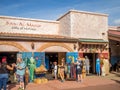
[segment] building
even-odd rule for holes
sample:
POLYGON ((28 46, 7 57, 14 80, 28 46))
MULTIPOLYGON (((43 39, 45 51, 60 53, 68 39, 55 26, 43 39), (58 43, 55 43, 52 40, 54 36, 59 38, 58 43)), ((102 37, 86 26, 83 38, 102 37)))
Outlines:
POLYGON ((109 40, 110 54, 110 58, 111 56, 110 60, 112 65, 114 66, 118 61, 119 60, 120 62, 120 27, 114 26, 110 26, 109 29, 108 34, 109 40))
MULTIPOLYGON (((91 72, 95 72, 95 60, 98 55, 102 54, 108 58, 109 58, 109 54, 108 33, 107 35, 108 29, 108 16, 109 15, 90 12, 80 11, 74 10, 70 10, 55 21, 43 20, 24 18, 5 16, 0 16, 0 53, 1 57, 0 58, 5 55, 9 57, 9 59, 15 55, 14 60, 18 53, 22 53, 24 57, 38 56, 42 57, 43 63, 45 60, 46 65, 49 66, 55 59, 59 64, 62 57, 67 58, 66 63, 69 58, 67 57, 70 55, 76 56, 74 58, 78 56, 83 57, 86 55, 90 58, 91 66, 91 72)), ((13 60, 8 60, 12 62, 13 60)), ((51 68, 49 67, 48 67, 46 68, 51 68)))

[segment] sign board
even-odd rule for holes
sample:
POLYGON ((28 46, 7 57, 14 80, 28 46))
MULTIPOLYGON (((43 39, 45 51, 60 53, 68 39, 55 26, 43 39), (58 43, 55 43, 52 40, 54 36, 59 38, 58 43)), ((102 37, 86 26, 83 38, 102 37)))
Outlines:
POLYGON ((51 35, 56 34, 58 34, 58 29, 59 29, 58 27, 59 25, 57 21, 46 21, 38 20, 24 19, 20 18, 22 19, 18 18, 20 19, 14 18, 6 18, 0 17, 0 32, 11 33, 17 33, 32 34, 53 34, 51 35))

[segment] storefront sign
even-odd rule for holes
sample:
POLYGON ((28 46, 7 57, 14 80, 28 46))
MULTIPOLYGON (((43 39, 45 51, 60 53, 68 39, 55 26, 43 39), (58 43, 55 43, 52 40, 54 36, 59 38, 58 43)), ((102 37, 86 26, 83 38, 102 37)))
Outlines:
POLYGON ((3 17, 5 18, 0 17, 0 32, 11 33, 17 33, 32 34, 53 34, 51 35, 56 34, 58 34, 59 30, 59 24, 58 24, 56 20, 56 22, 50 21, 35 20, 28 19, 16 18, 7 18, 3 17))
POLYGON ((28 22, 18 22, 10 21, 6 21, 6 25, 10 27, 11 27, 11 29, 15 30, 13 29, 21 30, 36 30, 36 29, 41 27, 42 26, 38 23, 39 24, 28 22))

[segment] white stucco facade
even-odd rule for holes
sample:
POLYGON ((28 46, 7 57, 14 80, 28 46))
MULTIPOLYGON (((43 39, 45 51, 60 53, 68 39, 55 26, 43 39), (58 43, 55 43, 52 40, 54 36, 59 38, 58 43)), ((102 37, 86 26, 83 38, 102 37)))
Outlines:
MULTIPOLYGON (((108 41, 108 37, 107 33, 108 29, 108 16, 104 14, 100 14, 96 13, 79 11, 74 10, 70 10, 65 14, 55 21, 44 20, 34 19, 24 18, 16 17, 4 16, 0 16, 0 34, 2 35, 4 34, 10 36, 18 35, 18 36, 23 38, 28 36, 32 38, 33 36, 35 37, 38 35, 46 35, 48 40, 49 38, 49 36, 55 35, 57 38, 57 36, 66 37, 80 39, 78 38, 102 39, 106 41, 108 41)), ((32 51, 32 52, 39 51, 39 49, 43 51, 50 52, 48 51, 59 52, 65 52, 74 51, 74 44, 78 45, 77 44, 77 42, 72 43, 70 42, 48 42, 31 40, 27 41, 21 40, 20 42, 19 40, 13 41, 12 38, 9 42, 8 40, 4 38, 4 40, 0 40, 0 51, 9 51, 10 48, 10 51, 32 51), (31 43, 34 43, 35 49, 31 49, 31 43), (4 49, 3 50, 3 45, 6 45, 4 49), (12 42, 16 42, 14 43, 12 45, 12 42), (10 47, 11 45, 11 49, 10 47), (14 47, 15 46, 17 47, 14 47), (42 48, 44 49, 41 49, 42 48), (21 49, 23 50, 20 50, 21 49)))

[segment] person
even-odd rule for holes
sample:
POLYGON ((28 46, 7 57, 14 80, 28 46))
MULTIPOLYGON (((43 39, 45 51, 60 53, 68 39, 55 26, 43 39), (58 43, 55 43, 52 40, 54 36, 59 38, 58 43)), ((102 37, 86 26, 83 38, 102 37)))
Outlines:
POLYGON ((78 57, 77 61, 76 65, 77 63, 77 70, 76 68, 77 72, 77 82, 82 82, 82 61, 80 57, 78 57))
POLYGON ((57 78, 57 62, 54 62, 54 74, 56 80, 57 78))
POLYGON ((17 71, 16 72, 17 78, 19 82, 19 88, 20 90, 24 90, 24 78, 26 65, 22 59, 23 58, 17 58, 17 63, 16 67, 17 71))
POLYGON ((2 86, 4 89, 5 90, 6 90, 8 78, 8 70, 13 70, 14 68, 14 64, 11 65, 13 66, 9 66, 7 63, 7 57, 3 57, 2 60, 2 62, 0 64, 0 90, 2 90, 2 86))
POLYGON ((99 77, 100 75, 100 61, 99 56, 96 60, 96 72, 99 77))
POLYGON ((85 59, 86 71, 89 76, 89 74, 90 62, 88 57, 86 56, 85 55, 85 59))
POLYGON ((62 82, 66 81, 64 79, 64 69, 65 71, 64 67, 65 69, 64 65, 64 61, 65 61, 63 57, 61 60, 60 70, 60 74, 61 80, 62 82))

